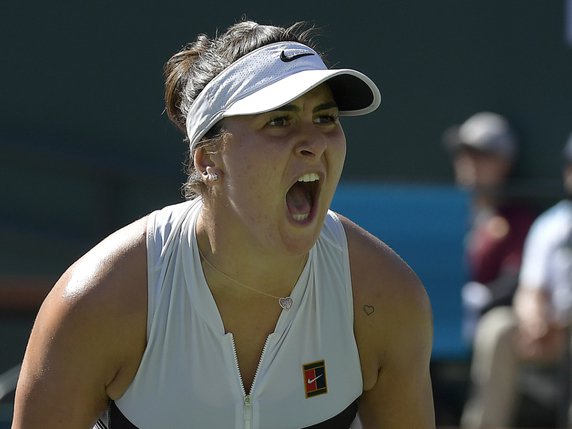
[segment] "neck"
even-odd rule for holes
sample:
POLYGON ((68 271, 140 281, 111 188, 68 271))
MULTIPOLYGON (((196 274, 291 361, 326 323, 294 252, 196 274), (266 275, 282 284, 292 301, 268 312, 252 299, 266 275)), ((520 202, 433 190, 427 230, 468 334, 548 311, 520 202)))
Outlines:
POLYGON ((211 273, 210 280, 214 280, 210 287, 227 286, 232 281, 243 284, 263 292, 278 296, 288 296, 295 285, 305 265, 308 254, 294 255, 271 253, 259 248, 248 239, 233 239, 231 231, 223 231, 215 226, 223 222, 206 222, 200 216, 196 226, 197 244, 202 255, 208 262, 211 273))

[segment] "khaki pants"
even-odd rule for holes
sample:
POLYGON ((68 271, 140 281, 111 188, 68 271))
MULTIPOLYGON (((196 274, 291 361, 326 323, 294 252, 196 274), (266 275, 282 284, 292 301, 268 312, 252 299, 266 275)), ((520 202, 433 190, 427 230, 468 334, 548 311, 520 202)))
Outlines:
POLYGON ((468 429, 502 428, 510 427, 512 422, 517 394, 519 366, 513 340, 517 325, 515 315, 510 307, 499 307, 489 311, 481 319, 476 332, 471 369, 472 394, 464 408, 461 420, 461 427, 468 429))
MULTIPOLYGON (((517 329, 517 320, 511 307, 498 307, 488 312, 481 318, 476 331, 471 369, 472 394, 466 404, 461 419, 461 427, 467 429, 510 428, 513 421, 515 406, 519 393, 519 374, 523 361, 519 357, 516 351, 515 341, 517 329)), ((555 329, 545 340, 542 353, 534 357, 530 356, 525 360, 534 367, 552 368, 561 372, 561 414, 569 414, 560 416, 561 425, 572 427, 572 408, 568 408, 571 400, 570 391, 564 383, 572 382, 570 366, 571 354, 570 329, 555 329)))

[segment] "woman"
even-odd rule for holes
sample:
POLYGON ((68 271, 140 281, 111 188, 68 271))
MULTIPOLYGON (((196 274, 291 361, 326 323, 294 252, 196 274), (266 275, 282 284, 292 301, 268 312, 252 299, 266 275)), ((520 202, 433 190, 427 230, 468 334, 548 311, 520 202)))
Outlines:
POLYGON ((328 70, 310 44, 310 34, 299 25, 284 28, 240 22, 212 41, 204 35, 171 58, 166 67, 166 100, 168 116, 185 133, 190 145, 189 178, 186 188, 190 201, 159 210, 110 236, 79 260, 62 276, 42 306, 30 338, 17 391, 13 428, 89 428, 97 421, 97 427, 126 428, 256 428, 349 427, 358 411, 364 428, 434 428, 432 396, 428 365, 432 337, 429 300, 413 272, 385 245, 352 222, 328 210, 343 168, 346 144, 338 116, 370 113, 380 104, 379 90, 367 77, 353 70, 328 70))

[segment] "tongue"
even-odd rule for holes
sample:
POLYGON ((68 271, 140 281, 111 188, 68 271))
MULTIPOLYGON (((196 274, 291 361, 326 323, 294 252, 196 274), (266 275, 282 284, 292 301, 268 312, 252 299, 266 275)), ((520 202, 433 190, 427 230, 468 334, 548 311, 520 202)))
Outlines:
POLYGON ((292 214, 308 214, 311 210, 311 199, 308 193, 301 184, 297 183, 289 190, 286 196, 286 200, 289 211, 292 214))

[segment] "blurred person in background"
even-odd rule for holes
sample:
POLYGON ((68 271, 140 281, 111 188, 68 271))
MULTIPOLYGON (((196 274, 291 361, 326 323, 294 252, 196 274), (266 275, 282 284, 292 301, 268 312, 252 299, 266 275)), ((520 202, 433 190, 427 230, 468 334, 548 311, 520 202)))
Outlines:
POLYGON ((461 422, 463 428, 477 428, 510 427, 514 424, 518 386, 519 371, 523 363, 538 367, 571 365, 564 360, 569 342, 568 329, 570 325, 572 304, 572 134, 564 148, 564 186, 566 197, 539 216, 531 228, 526 240, 518 287, 512 307, 500 307, 492 310, 484 316, 477 330, 471 371, 472 395, 466 405, 461 422))
POLYGON ((472 210, 469 229, 465 245, 470 281, 462 287, 462 298, 464 310, 463 335, 468 344, 472 344, 475 330, 481 316, 493 307, 510 304, 517 285, 524 241, 529 228, 537 214, 526 205, 511 198, 508 189, 508 181, 515 162, 518 150, 517 138, 507 119, 498 114, 490 112, 479 112, 470 117, 461 125, 448 128, 444 133, 443 140, 452 157, 456 185, 471 192, 472 210))

